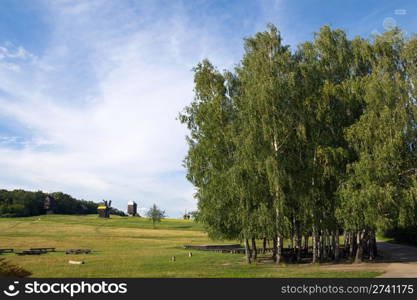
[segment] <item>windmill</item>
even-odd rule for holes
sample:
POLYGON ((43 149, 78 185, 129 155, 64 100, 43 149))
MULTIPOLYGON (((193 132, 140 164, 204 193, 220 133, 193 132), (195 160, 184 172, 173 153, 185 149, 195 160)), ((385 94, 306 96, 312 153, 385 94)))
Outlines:
POLYGON ((58 205, 57 201, 51 194, 47 194, 47 195, 44 201, 44 208, 46 212, 46 214, 53 214, 56 210, 58 205))
POLYGON ((187 211, 186 209, 183 215, 183 219, 185 220, 189 220, 191 216, 187 211))
POLYGON ((127 211, 129 216, 138 216, 137 210, 137 206, 136 202, 132 201, 129 201, 128 204, 128 209, 127 211))
POLYGON ((99 217, 104 218, 108 218, 110 217, 111 203, 113 201, 109 200, 111 201, 102 200, 104 201, 101 203, 99 203, 99 205, 97 209, 98 211, 99 217))

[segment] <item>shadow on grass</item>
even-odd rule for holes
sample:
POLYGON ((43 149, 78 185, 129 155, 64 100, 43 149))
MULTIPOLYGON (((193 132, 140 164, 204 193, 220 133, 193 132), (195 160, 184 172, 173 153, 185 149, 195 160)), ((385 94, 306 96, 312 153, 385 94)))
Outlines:
POLYGON ((177 228, 186 229, 192 228, 192 226, 188 225, 185 225, 181 226, 173 226, 173 228, 177 228))

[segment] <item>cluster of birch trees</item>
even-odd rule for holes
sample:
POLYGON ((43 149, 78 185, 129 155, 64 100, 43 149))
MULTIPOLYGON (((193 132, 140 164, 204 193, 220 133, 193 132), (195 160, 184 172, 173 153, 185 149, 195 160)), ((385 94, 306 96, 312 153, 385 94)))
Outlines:
POLYGON ((184 162, 188 172, 187 177, 196 188, 195 196, 198 201, 198 220, 203 222, 211 238, 239 239, 245 242, 248 263, 256 257, 256 240, 272 241, 274 261, 279 262, 285 254, 286 249, 291 248, 297 261, 305 253, 312 253, 313 262, 329 259, 339 260, 343 253, 360 261, 366 256, 372 259, 376 254, 375 232, 388 228, 417 226, 417 37, 406 37, 398 27, 368 40, 358 37, 349 39, 343 30, 334 30, 327 26, 322 27, 312 40, 299 44, 296 50, 284 45, 280 34, 275 26, 269 24, 267 30, 244 40, 244 56, 233 71, 221 72, 206 59, 194 67, 195 99, 180 115, 180 121, 188 127, 190 133, 187 139, 189 150, 184 162))

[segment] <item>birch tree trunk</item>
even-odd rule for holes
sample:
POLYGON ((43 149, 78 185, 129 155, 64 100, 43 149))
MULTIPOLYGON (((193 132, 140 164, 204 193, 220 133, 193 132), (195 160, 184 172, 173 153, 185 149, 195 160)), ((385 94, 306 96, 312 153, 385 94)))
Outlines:
POLYGON ((372 242, 371 243, 372 259, 375 259, 376 258, 378 254, 377 255, 377 250, 376 235, 374 229, 371 233, 371 237, 370 238, 372 242))
POLYGON ((256 239, 254 238, 252 238, 252 259, 255 261, 257 258, 257 252, 256 243, 256 239))
POLYGON ((274 262, 277 262, 277 255, 278 251, 277 240, 278 238, 276 237, 274 238, 273 239, 273 247, 272 258, 274 262))
POLYGON ((350 257, 354 257, 355 253, 356 253, 357 245, 357 232, 355 231, 351 231, 350 236, 350 246, 349 251, 350 257))
POLYGON ((333 248, 334 254, 334 262, 338 262, 340 257, 339 248, 339 231, 337 228, 334 232, 333 236, 334 238, 334 250, 333 248))
POLYGON ((301 237, 298 237, 297 244, 297 262, 300 262, 301 260, 301 252, 302 248, 301 243, 301 237))
POLYGON ((251 264, 251 251, 248 240, 249 239, 245 238, 245 246, 246 262, 249 264, 251 264))
POLYGON ((357 247, 355 259, 354 263, 359 263, 363 261, 363 233, 360 231, 358 231, 357 234, 357 240, 356 238, 357 247))
POLYGON ((277 239, 277 259, 276 263, 279 264, 282 260, 282 255, 283 241, 281 236, 278 236, 277 239))
POLYGON ((349 245, 349 240, 350 234, 349 236, 349 231, 346 231, 345 229, 344 234, 344 257, 348 257, 349 247, 350 243, 349 245))
POLYGON ((300 231, 300 227, 298 224, 296 232, 296 251, 296 260, 298 263, 301 259, 301 246, 302 242, 301 239, 302 237, 300 231))
POLYGON ((313 259, 312 263, 316 263, 318 260, 318 242, 317 231, 314 226, 313 229, 312 237, 313 249, 313 259))
POLYGON ((317 239, 317 260, 320 261, 322 260, 322 239, 323 235, 322 235, 320 230, 318 230, 317 233, 318 234, 317 239))
POLYGON ((309 238, 309 236, 307 233, 304 237, 304 246, 303 246, 306 252, 308 253, 308 248, 309 242, 308 244, 309 240, 308 242, 309 238))

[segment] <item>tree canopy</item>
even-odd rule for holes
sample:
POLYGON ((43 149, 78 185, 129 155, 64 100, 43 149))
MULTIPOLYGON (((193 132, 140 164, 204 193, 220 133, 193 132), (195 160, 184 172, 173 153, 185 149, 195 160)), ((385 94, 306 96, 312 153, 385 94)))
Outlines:
POLYGON ((166 214, 164 210, 160 209, 156 204, 152 204, 154 205, 147 211, 145 215, 149 218, 152 223, 153 227, 155 227, 155 224, 161 222, 162 219, 166 218, 166 214))
POLYGON ((195 196, 198 201, 198 220, 204 224, 211 237, 244 240, 250 262, 250 240, 255 251, 255 239, 268 239, 274 242, 274 259, 279 263, 284 240, 290 240, 296 259, 300 259, 302 236, 307 246, 310 236, 313 242, 313 261, 339 257, 338 233, 345 232, 345 247, 350 255, 362 261, 364 250, 371 259, 376 255, 375 232, 391 229, 417 228, 417 55, 417 37, 406 38, 400 29, 395 28, 369 40, 358 37, 349 39, 344 31, 324 26, 314 36, 313 40, 302 43, 294 50, 284 44, 280 33, 274 25, 268 25, 267 30, 244 40, 244 56, 234 70, 221 72, 208 60, 203 60, 194 69, 195 97, 193 102, 180 113, 180 120, 190 131, 187 141, 189 148, 184 164, 187 169, 187 177, 197 189, 195 196))
POLYGON ((57 192, 49 194, 41 191, 33 192, 32 191, 18 190, 9 191, 5 190, 0 190, 0 217, 20 217, 40 215, 46 213, 44 202, 48 195, 55 199, 56 203, 53 209, 53 213, 60 214, 93 214, 97 213, 97 208, 98 204, 91 201, 81 200, 76 199, 69 195, 61 192, 57 192))

